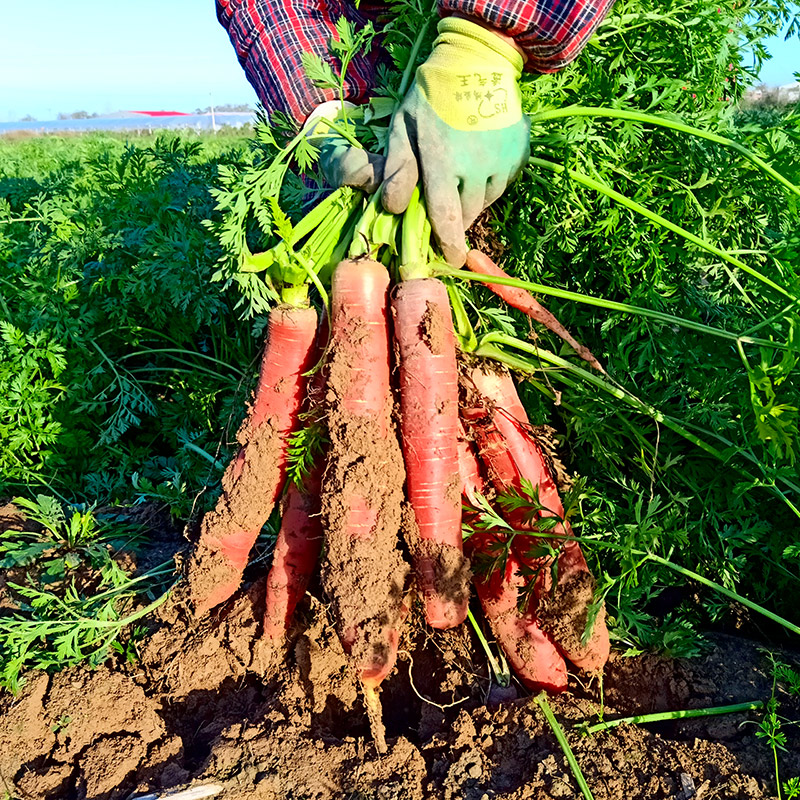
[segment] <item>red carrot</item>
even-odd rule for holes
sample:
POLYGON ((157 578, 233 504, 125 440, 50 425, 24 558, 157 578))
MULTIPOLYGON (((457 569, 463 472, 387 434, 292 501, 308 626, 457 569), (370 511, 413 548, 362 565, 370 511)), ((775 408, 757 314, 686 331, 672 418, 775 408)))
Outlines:
POLYGON ((458 423, 458 383, 454 333, 446 286, 436 278, 420 278, 401 282, 396 288, 392 301, 395 337, 399 352, 402 443, 407 476, 407 492, 414 513, 419 539, 411 543, 418 582, 423 595, 427 622, 434 628, 445 629, 457 626, 466 618, 469 593, 469 568, 462 551, 461 512, 457 445, 458 423))
POLYGON ((214 510, 204 516, 199 540, 189 562, 188 577, 191 599, 198 617, 226 600, 237 590, 251 549, 261 528, 268 518, 284 486, 286 470, 286 452, 289 434, 295 430, 298 412, 305 393, 305 373, 313 364, 317 316, 315 309, 280 306, 270 312, 267 338, 255 400, 236 437, 242 446, 237 457, 229 464, 222 479, 222 493, 214 510))
POLYGON ((400 448, 392 422, 393 403, 390 387, 389 333, 387 299, 389 277, 384 265, 366 259, 339 263, 332 280, 331 338, 326 399, 330 444, 328 466, 322 483, 322 514, 327 546, 322 580, 332 603, 340 637, 361 681, 377 749, 384 752, 386 748, 377 689, 396 663, 400 627, 405 611, 403 599, 407 569, 398 549, 405 476, 400 448))
POLYGON ((264 633, 267 638, 281 639, 290 625, 296 607, 305 594, 308 584, 319 559, 323 538, 323 533, 320 515, 320 489, 322 464, 313 467, 301 488, 294 483, 289 486, 284 499, 281 525, 273 554, 273 560, 267 580, 266 593, 266 609, 264 621, 264 633))
MULTIPOLYGON (((508 553, 504 568, 491 571, 486 575, 476 575, 475 582, 477 594, 496 639, 519 678, 531 690, 563 691, 567 685, 567 674, 564 662, 550 638, 542 631, 534 614, 527 608, 523 613, 518 609, 519 592, 524 586, 525 579, 522 574, 522 565, 517 558, 513 548, 508 553)), ((459 443, 459 459, 463 495, 474 506, 477 494, 484 494, 484 487, 477 459, 467 438, 460 438, 459 443)), ((467 540, 466 549, 474 559, 489 558, 498 551, 492 549, 505 545, 501 532, 477 531, 467 540)))
MULTIPOLYGON (((578 343, 552 313, 538 302, 529 291, 518 287, 490 283, 486 286, 509 305, 524 313, 535 321, 542 324, 571 346, 580 357, 601 373, 605 374, 605 370, 588 348, 578 343)), ((482 275, 506 278, 511 277, 491 260, 487 255, 478 250, 472 249, 467 254, 465 267, 471 271, 482 275)))
POLYGON ((462 422, 459 419, 459 433, 457 442, 459 471, 462 494, 472 506, 477 506, 477 495, 483 494, 485 486, 480 470, 480 466, 472 445, 468 438, 462 422))
MULTIPOLYGON (((305 477, 302 485, 291 483, 283 500, 282 516, 266 586, 266 603, 264 621, 264 636, 276 640, 282 639, 291 623, 295 608, 304 595, 320 556, 323 539, 320 494, 325 458, 319 458, 305 477)), ((322 410, 325 387, 325 371, 318 368, 308 382, 305 411, 315 413, 322 410)), ((314 360, 318 365, 328 345, 329 328, 327 315, 323 312, 317 333, 314 360)))
MULTIPOLYGON (((588 621, 587 614, 593 600, 594 582, 578 543, 573 540, 564 541, 558 555, 556 587, 552 586, 552 574, 549 562, 538 554, 538 543, 530 537, 517 537, 516 543, 528 542, 528 548, 521 544, 515 547, 515 555, 528 569, 538 571, 534 592, 538 607, 536 614, 562 653, 575 665, 591 671, 601 668, 607 661, 610 648, 604 608, 600 608, 594 620, 589 640, 584 644, 582 638, 588 621)), ((540 447, 530 434, 530 424, 510 375, 504 372, 486 372, 477 367, 470 374, 490 421, 474 428, 480 441, 481 455, 496 489, 502 492, 522 489, 521 479, 526 477, 538 490, 539 505, 543 507, 537 516, 563 518, 564 510, 555 484, 540 447)), ((521 515, 508 514, 507 518, 516 529, 536 530, 536 521, 524 520, 521 515)), ((547 532, 572 538, 572 532, 568 522, 562 520, 547 532)))

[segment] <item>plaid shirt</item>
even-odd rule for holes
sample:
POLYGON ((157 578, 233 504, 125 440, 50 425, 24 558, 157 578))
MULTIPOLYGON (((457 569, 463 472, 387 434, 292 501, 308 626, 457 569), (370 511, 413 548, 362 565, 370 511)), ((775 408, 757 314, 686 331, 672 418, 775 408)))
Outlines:
MULTIPOLYGON (((366 4, 362 4, 361 11, 343 0, 216 0, 218 19, 227 30, 246 74, 267 112, 280 111, 301 122, 318 105, 337 96, 335 91, 315 88, 306 78, 301 63, 301 52, 310 51, 326 57, 330 38, 335 34, 335 23, 342 15, 359 27, 367 22, 366 4)), ((540 72, 553 72, 566 65, 577 56, 615 0, 438 0, 440 14, 458 13, 484 22, 512 37, 529 57, 525 69, 540 72)), ((380 55, 374 47, 369 55, 354 57, 348 69, 344 96, 357 103, 365 100, 374 81, 375 67, 380 55)))

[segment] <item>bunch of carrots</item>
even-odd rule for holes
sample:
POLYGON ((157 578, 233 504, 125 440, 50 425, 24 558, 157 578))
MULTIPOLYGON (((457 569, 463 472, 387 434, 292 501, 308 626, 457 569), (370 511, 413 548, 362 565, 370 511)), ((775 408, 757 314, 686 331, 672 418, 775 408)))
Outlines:
POLYGON ((468 276, 482 281, 509 304, 551 328, 596 369, 603 369, 523 287, 476 249, 469 253, 466 271, 450 269, 434 251, 424 202, 417 192, 402 218, 382 212, 378 199, 343 187, 333 193, 293 227, 273 200, 271 212, 281 239, 270 251, 242 256, 242 270, 262 274, 282 300, 271 309, 257 390, 239 434, 241 449, 225 472, 217 508, 205 516, 188 571, 191 599, 199 616, 226 601, 237 590, 252 546, 277 502, 283 513, 267 584, 264 636, 281 642, 320 560, 323 588, 332 606, 339 637, 360 681, 379 751, 385 748, 377 690, 395 666, 402 626, 416 590, 429 626, 451 629, 466 620, 472 583, 495 638, 524 686, 559 691, 567 688, 566 660, 590 673, 601 669, 610 654, 603 604, 593 601, 594 583, 578 543, 573 537, 551 472, 505 364, 522 369, 523 357, 510 354, 516 340, 495 331, 476 336, 459 285, 468 276), (287 480, 294 444, 311 428, 325 430, 318 449, 307 448, 300 480, 287 480), (538 502, 535 513, 507 510, 497 499, 533 487, 538 502), (489 504, 506 526, 463 526, 489 504), (312 285, 325 312, 320 317, 309 299, 312 285))

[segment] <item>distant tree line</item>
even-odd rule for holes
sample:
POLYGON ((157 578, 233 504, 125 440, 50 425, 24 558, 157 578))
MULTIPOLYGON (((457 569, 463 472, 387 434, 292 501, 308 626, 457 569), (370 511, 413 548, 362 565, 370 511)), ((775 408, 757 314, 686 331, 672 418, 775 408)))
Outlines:
POLYGON ((786 87, 773 87, 762 84, 746 92, 741 101, 741 107, 747 109, 789 111, 792 107, 800 107, 800 82, 794 86, 786 87))
POLYGON ((56 118, 60 120, 75 119, 92 119, 101 116, 97 113, 90 113, 83 110, 72 112, 71 113, 59 112, 56 118))
MULTIPOLYGON (((216 112, 252 112, 253 108, 248 104, 222 104, 213 106, 213 110, 216 112)), ((206 106, 208 107, 195 109, 194 114, 204 114, 211 113, 212 107, 210 106, 206 106)))

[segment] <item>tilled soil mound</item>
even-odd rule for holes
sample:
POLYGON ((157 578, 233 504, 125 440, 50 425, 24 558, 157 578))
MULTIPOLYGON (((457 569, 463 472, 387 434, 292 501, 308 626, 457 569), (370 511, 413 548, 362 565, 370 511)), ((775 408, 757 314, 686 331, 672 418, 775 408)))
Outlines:
MULTIPOLYGON (((396 800, 518 800, 581 796, 557 741, 533 698, 491 686, 481 651, 466 626, 452 632, 431 632, 412 620, 402 645, 399 665, 381 693, 390 752, 381 758, 375 751, 359 691, 324 605, 313 599, 303 607, 286 653, 274 652, 258 636, 263 605, 263 583, 257 583, 210 620, 192 624, 178 597, 162 611, 159 623, 134 666, 70 670, 54 675, 30 674, 18 698, 5 697, 0 704, 0 778, 9 797, 108 800, 210 783, 223 787, 219 798, 396 800)), ((756 736, 758 715, 738 715, 643 726, 625 725, 591 737, 581 735, 573 726, 598 717, 599 687, 573 684, 573 692, 550 699, 596 799, 767 798, 775 795, 772 753, 756 736)), ((710 656, 691 662, 671 662, 650 656, 612 659, 605 676, 605 716, 707 706, 769 698, 772 682, 769 662, 757 645, 742 638, 718 635, 710 656)), ((790 725, 781 767, 783 778, 800 774, 800 738, 790 725)), ((781 713, 792 719, 800 718, 800 709, 782 696, 781 713)))

